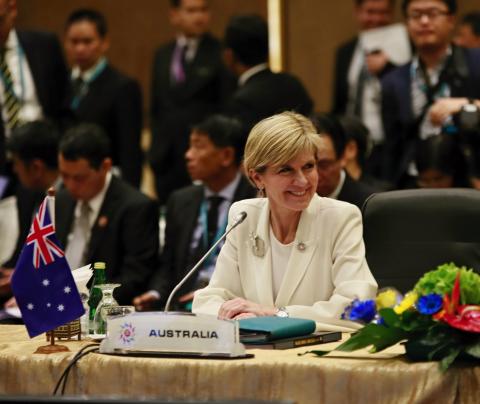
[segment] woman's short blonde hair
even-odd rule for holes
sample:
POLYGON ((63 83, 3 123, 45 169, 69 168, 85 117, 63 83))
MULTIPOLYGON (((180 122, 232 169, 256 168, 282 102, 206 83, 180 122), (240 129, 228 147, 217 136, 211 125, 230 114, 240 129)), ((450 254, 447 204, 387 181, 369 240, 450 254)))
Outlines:
POLYGON ((319 137, 312 122, 307 118, 300 114, 287 111, 262 120, 253 127, 248 137, 245 149, 244 158, 244 167, 247 175, 251 169, 261 174, 269 166, 279 166, 285 164, 300 153, 305 152, 311 152, 316 159, 319 137))

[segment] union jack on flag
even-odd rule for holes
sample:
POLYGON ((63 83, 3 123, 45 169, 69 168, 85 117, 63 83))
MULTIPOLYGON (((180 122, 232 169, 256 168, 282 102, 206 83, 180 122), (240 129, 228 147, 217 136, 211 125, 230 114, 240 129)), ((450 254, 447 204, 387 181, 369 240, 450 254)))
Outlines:
POLYGON ((32 337, 55 328, 80 317, 84 312, 84 308, 69 266, 55 234, 54 224, 48 208, 48 198, 45 198, 33 220, 30 232, 17 262, 11 281, 11 286, 28 333, 32 337))
POLYGON ((54 256, 63 257, 65 253, 59 248, 60 247, 48 238, 56 232, 50 219, 50 215, 46 214, 48 203, 47 205, 47 197, 42 203, 38 211, 33 220, 30 231, 27 237, 26 242, 27 245, 34 244, 33 265, 37 270, 40 266, 40 260, 45 265, 51 264, 55 260, 54 256))

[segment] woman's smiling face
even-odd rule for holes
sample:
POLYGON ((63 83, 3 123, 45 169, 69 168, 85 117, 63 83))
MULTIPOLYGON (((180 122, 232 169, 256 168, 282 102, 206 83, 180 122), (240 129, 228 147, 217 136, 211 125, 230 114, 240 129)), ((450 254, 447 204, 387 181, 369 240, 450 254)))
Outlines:
POLYGON ((253 172, 249 173, 259 189, 264 189, 269 200, 271 209, 296 211, 297 212, 304 210, 309 204, 316 191, 318 176, 315 157, 313 153, 304 151, 300 153, 285 164, 277 166, 268 166, 263 173, 253 172))

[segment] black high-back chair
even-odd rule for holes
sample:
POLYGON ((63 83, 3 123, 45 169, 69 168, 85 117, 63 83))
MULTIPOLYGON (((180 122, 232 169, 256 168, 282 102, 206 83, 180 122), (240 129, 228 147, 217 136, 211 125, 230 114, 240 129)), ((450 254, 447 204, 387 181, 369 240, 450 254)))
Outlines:
POLYGON ((364 237, 368 264, 380 288, 388 286, 395 287, 402 292, 410 290, 423 273, 436 268, 440 264, 452 262, 460 266, 465 265, 480 273, 480 191, 469 189, 417 189, 386 192, 372 195, 366 201, 363 207, 364 237))

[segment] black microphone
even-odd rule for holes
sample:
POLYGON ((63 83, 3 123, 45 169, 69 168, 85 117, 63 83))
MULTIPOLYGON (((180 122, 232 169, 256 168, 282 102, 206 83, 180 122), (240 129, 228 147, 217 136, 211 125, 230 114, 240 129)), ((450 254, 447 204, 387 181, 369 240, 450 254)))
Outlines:
POLYGON ((175 294, 185 283, 197 270, 220 242, 225 239, 228 234, 235 228, 244 221, 247 216, 246 212, 242 210, 235 218, 233 223, 230 227, 210 248, 205 254, 194 266, 175 287, 170 294, 165 305, 164 312, 168 312, 172 299, 175 294))

